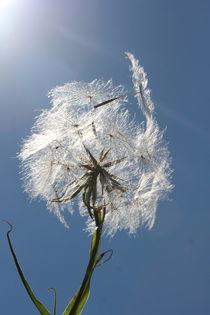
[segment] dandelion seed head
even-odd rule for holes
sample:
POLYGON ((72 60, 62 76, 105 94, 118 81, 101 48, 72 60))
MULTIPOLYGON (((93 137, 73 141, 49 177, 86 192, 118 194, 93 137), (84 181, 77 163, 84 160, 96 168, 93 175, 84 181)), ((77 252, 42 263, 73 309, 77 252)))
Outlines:
POLYGON ((163 132, 159 127, 154 117, 154 107, 147 84, 147 78, 143 69, 132 54, 126 53, 130 61, 135 94, 141 109, 146 117, 143 124, 135 120, 129 110, 127 93, 122 85, 114 86, 112 81, 94 80, 90 83, 82 82, 72 82, 52 89, 49 93, 51 100, 51 108, 42 112, 36 120, 30 136, 23 142, 21 151, 18 156, 21 162, 24 190, 33 198, 39 198, 46 201, 49 211, 53 212, 67 228, 66 210, 71 213, 78 206, 81 216, 87 217, 87 229, 91 234, 95 229, 95 225, 90 215, 93 208, 106 207, 106 214, 104 224, 104 232, 112 237, 118 230, 126 230, 131 234, 135 234, 139 227, 143 225, 150 229, 154 225, 158 201, 164 198, 172 188, 170 181, 171 172, 169 152, 163 138, 163 132))

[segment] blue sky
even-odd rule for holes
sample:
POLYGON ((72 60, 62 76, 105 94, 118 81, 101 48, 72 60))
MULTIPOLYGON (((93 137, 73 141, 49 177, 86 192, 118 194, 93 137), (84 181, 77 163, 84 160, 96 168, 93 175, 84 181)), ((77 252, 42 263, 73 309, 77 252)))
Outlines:
MULTIPOLYGON (((124 52, 129 51, 135 54, 147 72, 153 99, 156 105, 157 119, 162 128, 167 127, 166 136, 173 160, 173 183, 175 187, 168 200, 160 203, 154 228, 150 231, 142 229, 134 239, 124 232, 118 233, 113 239, 103 238, 102 249, 113 248, 114 254, 111 261, 95 272, 89 301, 83 314, 102 315, 154 315, 210 315, 210 255, 209 246, 210 234, 209 169, 210 153, 209 142, 210 130, 209 119, 210 113, 209 106, 210 4, 209 0, 111 0, 56 0, 1 0, 0 7, 0 75, 1 189, 1 217, 14 224, 13 241, 22 267, 35 292, 47 307, 52 309, 53 299, 47 288, 53 286, 57 288, 58 298, 58 314, 61 313, 81 282, 87 260, 90 238, 83 232, 84 222, 75 210, 74 216, 69 216, 70 230, 65 229, 52 214, 47 213, 44 202, 30 201, 27 195, 22 192, 17 156, 22 139, 29 134, 35 118, 43 108, 49 108, 47 93, 51 88, 73 80, 91 81, 95 78, 113 79, 116 84, 122 83, 131 88, 130 74, 124 52)), ((5 238, 6 227, 2 223, 0 243, 0 313, 5 315, 16 314, 38 314, 18 278, 5 238)))

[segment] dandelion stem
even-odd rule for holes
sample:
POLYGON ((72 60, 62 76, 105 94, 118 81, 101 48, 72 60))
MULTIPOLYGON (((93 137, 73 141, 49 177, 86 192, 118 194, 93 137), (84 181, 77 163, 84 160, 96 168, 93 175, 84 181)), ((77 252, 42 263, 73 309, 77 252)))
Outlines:
POLYGON ((101 236, 104 218, 105 216, 105 209, 103 209, 103 214, 102 214, 96 210, 94 210, 94 216, 96 224, 96 230, 93 235, 91 243, 90 253, 90 257, 89 261, 83 281, 81 286, 75 297, 74 305, 69 313, 69 315, 79 315, 80 313, 80 303, 82 299, 84 294, 86 294, 86 291, 90 284, 91 277, 94 270, 94 269, 99 261, 102 257, 98 257, 99 249, 100 251, 101 236))

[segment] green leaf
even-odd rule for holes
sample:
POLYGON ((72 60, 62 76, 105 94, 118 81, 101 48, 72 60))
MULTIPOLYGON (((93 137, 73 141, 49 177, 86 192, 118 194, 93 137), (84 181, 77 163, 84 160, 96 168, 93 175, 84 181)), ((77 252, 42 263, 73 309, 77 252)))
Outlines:
MULTIPOLYGON (((78 305, 74 315, 80 315, 89 297, 90 293, 90 281, 88 281, 88 282, 85 289, 83 294, 78 305)), ((69 303, 64 311, 62 315, 67 315, 71 314, 71 311, 75 303, 75 301, 80 289, 79 288, 75 295, 69 303)))
POLYGON ((103 265, 110 260, 113 254, 113 250, 111 249, 108 250, 102 253, 98 256, 96 260, 95 267, 99 267, 99 266, 103 265), (104 261, 100 262, 105 255, 108 254, 109 252, 109 255, 104 261))
POLYGON ((86 303, 87 302, 90 295, 90 281, 89 281, 83 294, 79 304, 78 307, 78 309, 75 315, 80 315, 86 303))
POLYGON ((53 315, 56 315, 57 299, 57 295, 56 290, 55 288, 48 288, 48 290, 52 290, 54 295, 54 304, 53 311, 53 315))
POLYGON ((35 296, 31 288, 26 279, 20 266, 16 255, 14 250, 12 244, 10 237, 10 233, 13 229, 12 225, 7 221, 5 220, 2 221, 6 223, 10 226, 10 230, 7 233, 7 238, 10 250, 11 253, 17 269, 18 273, 25 288, 30 298, 36 307, 39 311, 41 315, 51 315, 51 314, 47 309, 35 296))
POLYGON ((79 289, 78 289, 75 295, 70 301, 66 308, 62 314, 63 315, 69 315, 72 308, 74 306, 75 300, 79 291, 79 289))

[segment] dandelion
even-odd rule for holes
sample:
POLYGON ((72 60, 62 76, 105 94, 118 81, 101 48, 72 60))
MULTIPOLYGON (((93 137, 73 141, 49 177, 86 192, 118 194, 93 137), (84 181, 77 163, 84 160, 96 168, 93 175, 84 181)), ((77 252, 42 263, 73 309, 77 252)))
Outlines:
MULTIPOLYGON (((39 198, 46 201, 48 209, 55 214, 62 223, 67 227, 66 211, 72 212, 78 207, 81 215, 86 217, 86 229, 92 236, 89 260, 83 281, 79 288, 64 310, 63 315, 80 315, 90 294, 90 283, 95 267, 101 265, 110 259, 113 251, 109 250, 99 254, 101 236, 103 231, 108 235, 113 236, 118 230, 125 230, 134 235, 141 225, 151 229, 154 224, 159 200, 163 199, 173 187, 170 182, 171 170, 170 156, 165 142, 163 138, 164 131, 160 129, 154 115, 154 105, 151 99, 150 91, 147 86, 148 82, 146 74, 136 58, 130 53, 126 53, 130 63, 134 92, 126 91, 122 85, 114 86, 112 80, 106 81, 96 79, 89 83, 83 82, 72 82, 53 89, 48 93, 51 100, 51 108, 42 112, 37 118, 30 136, 23 142, 21 151, 18 156, 21 163, 25 191, 33 198, 39 198), (144 122, 138 122, 130 110, 129 99, 133 95, 136 99, 144 117, 144 122)), ((10 250, 23 285, 32 301, 41 314, 47 315, 51 314, 43 304, 36 298, 23 273, 13 247, 10 237, 12 225, 7 222, 10 228, 7 235, 10 250)), ((54 315, 56 312, 56 292, 54 288, 54 315)))
POLYGON ((68 226, 65 216, 65 209, 71 212, 76 208, 74 203, 76 199, 81 215, 87 217, 87 230, 93 232, 96 226, 94 213, 98 209, 106 209, 103 225, 104 231, 112 236, 119 230, 126 230, 130 233, 136 233, 139 226, 144 225, 151 229, 154 223, 158 201, 167 195, 172 188, 170 181, 171 170, 169 153, 163 139, 163 132, 159 128, 154 116, 154 107, 147 84, 147 78, 144 70, 132 54, 126 53, 130 61, 134 88, 134 94, 145 117, 145 123, 140 123, 131 115, 127 97, 131 94, 127 92, 122 85, 114 87, 112 81, 95 80, 89 83, 81 82, 68 83, 49 92, 52 106, 49 110, 45 110, 37 119, 30 136, 23 143, 19 158, 21 160, 25 191, 33 198, 39 198, 45 200, 50 211, 54 212, 64 225, 68 226))

